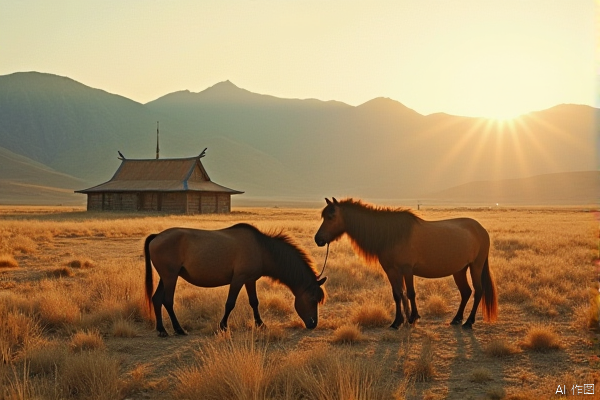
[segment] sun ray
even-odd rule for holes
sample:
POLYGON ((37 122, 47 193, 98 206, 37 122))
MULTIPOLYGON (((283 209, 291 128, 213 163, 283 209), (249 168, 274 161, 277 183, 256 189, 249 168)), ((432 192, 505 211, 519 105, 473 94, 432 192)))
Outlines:
MULTIPOLYGON (((477 119, 477 121, 460 137, 458 142, 454 143, 453 146, 446 151, 441 159, 437 160, 430 170, 428 176, 424 177, 424 179, 427 183, 427 185, 432 186, 439 183, 439 177, 441 172, 453 167, 456 162, 461 159, 461 155, 465 153, 467 147, 473 140, 475 136, 476 136, 481 125, 485 123, 485 119, 477 119)), ((452 125, 458 124, 458 119, 453 124, 437 125, 433 133, 434 129, 431 130, 432 136, 435 134, 439 135, 452 125)), ((461 182, 468 178, 466 175, 457 179, 457 182, 461 182)), ((459 171, 464 170, 462 167, 459 171)))

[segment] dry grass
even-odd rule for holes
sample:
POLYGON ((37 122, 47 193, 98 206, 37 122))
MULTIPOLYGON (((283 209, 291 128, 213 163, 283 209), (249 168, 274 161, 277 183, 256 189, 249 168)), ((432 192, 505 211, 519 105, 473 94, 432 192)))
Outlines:
POLYGON ((135 337, 139 334, 136 326, 133 322, 123 319, 118 319, 114 321, 112 328, 112 334, 114 337, 131 338, 135 337))
POLYGON ((428 338, 426 338, 423 343, 417 358, 411 361, 407 361, 404 366, 404 371, 405 375, 418 382, 427 381, 433 377, 435 372, 433 361, 433 352, 432 341, 428 338))
POLYGON ((522 344, 524 348, 540 352, 555 350, 562 348, 559 335, 550 326, 542 325, 536 325, 528 329, 527 334, 522 344))
POLYGON ((101 400, 109 400, 120 398, 120 384, 118 362, 117 360, 103 352, 81 352, 68 357, 59 369, 58 386, 61 397, 90 398, 101 400))
POLYGON ((265 328, 262 328, 261 333, 265 336, 267 341, 272 342, 281 342, 289 339, 289 332, 282 326, 278 324, 271 324, 265 328))
POLYGON ((75 259, 68 261, 66 265, 71 268, 80 269, 82 269, 93 268, 95 265, 93 261, 89 259, 75 259))
MULTIPOLYGON (((308 398, 433 399, 451 397, 457 381, 475 398, 501 398, 526 394, 541 399, 554 392, 557 379, 574 384, 593 382, 596 378, 586 370, 587 364, 570 362, 600 352, 589 330, 598 326, 597 286, 590 284, 597 247, 597 225, 588 214, 570 210, 432 210, 421 213, 426 220, 469 215, 482 222, 492 237, 490 262, 498 287, 500 314, 497 324, 483 323, 479 312, 472 333, 447 327, 448 313, 455 313, 460 297, 452 279, 415 279, 418 305, 424 311, 418 324, 395 331, 387 330, 394 316, 390 286, 380 266, 368 266, 355 255, 346 238, 332 244, 327 270, 328 303, 320 307, 319 328, 307 332, 293 308, 294 297, 287 288, 264 279, 257 282, 260 308, 266 328, 254 331, 252 313, 244 290, 230 318, 230 333, 214 336, 223 311, 228 288, 198 288, 179 280, 175 297, 175 311, 190 336, 160 340, 153 331, 153 317, 144 307, 141 247, 145 235, 178 225, 215 230, 244 220, 266 230, 285 229, 321 264, 325 251, 314 246, 314 234, 319 222, 319 210, 249 209, 226 215, 200 216, 130 215, 32 212, 15 216, 0 209, 0 253, 19 264, 0 269, 0 398, 176 398, 207 393, 221 397, 288 399, 308 398), (486 371, 496 371, 499 364, 505 372, 489 382, 486 371), (539 325, 524 333, 523 321, 539 321, 539 325), (562 377, 563 371, 573 369, 573 377, 562 377), (558 348, 562 351, 532 354, 558 348), (225 375, 225 366, 234 372, 225 375), (179 387, 179 378, 188 383, 179 387)), ((165 326, 170 330, 170 322, 165 312, 165 326)))
POLYGON ((74 334, 70 341, 69 345, 70 349, 74 352, 78 352, 94 350, 100 350, 105 349, 105 345, 103 339, 98 331, 81 331, 74 334))
POLYGON ((584 309, 583 313, 584 325, 588 328, 596 331, 600 330, 600 294, 596 288, 590 288, 590 299, 589 306, 584 309))
POLYGON ((53 268, 47 271, 46 270, 46 275, 51 278, 73 277, 74 275, 73 271, 68 267, 56 267, 58 268, 53 268))
POLYGON ((484 348, 484 352, 488 355, 494 357, 503 357, 511 355, 517 353, 519 350, 512 344, 505 339, 501 338, 502 339, 497 339, 493 340, 487 344, 486 344, 484 348))
POLYGON ((359 342, 366 340, 365 339, 362 333, 358 324, 353 325, 343 325, 336 329, 333 333, 332 343, 341 344, 353 344, 359 342))
POLYGON ((500 400, 505 398, 506 394, 506 392, 504 388, 497 386, 496 386, 487 390, 486 395, 487 393, 487 397, 491 400, 500 400))
POLYGON ((470 382, 480 383, 484 383, 493 380, 493 376, 491 371, 487 368, 483 367, 480 367, 475 369, 471 372, 470 382))
POLYGON ((352 312, 351 319, 352 323, 368 328, 377 327, 381 327, 389 325, 391 322, 390 312, 382 305, 377 303, 368 302, 359 306, 352 312))
POLYGON ((267 348, 265 343, 257 343, 252 336, 240 343, 235 343, 231 340, 225 340, 211 343, 197 353, 197 363, 190 367, 185 368, 175 373, 175 378, 177 382, 175 393, 178 398, 200 398, 209 400, 232 399, 254 399, 266 398, 275 368, 267 357, 267 348))
POLYGON ((15 260, 13 256, 6 254, 0 254, 0 268, 18 268, 19 266, 18 262, 15 260))
POLYGON ((427 298, 425 305, 425 309, 428 316, 437 317, 442 317, 446 315, 449 311, 446 299, 439 295, 435 294, 427 298))
POLYGON ((289 299, 285 299, 280 296, 274 295, 268 296, 260 302, 263 304, 265 309, 277 316, 284 316, 292 314, 294 312, 292 304, 289 299))

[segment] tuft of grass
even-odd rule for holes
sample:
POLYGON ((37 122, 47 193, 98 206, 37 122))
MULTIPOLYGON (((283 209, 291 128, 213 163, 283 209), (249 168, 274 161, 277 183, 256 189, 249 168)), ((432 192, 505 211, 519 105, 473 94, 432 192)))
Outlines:
POLYGON ((72 270, 68 267, 57 267, 46 271, 46 275, 51 278, 71 277, 75 276, 72 270))
POLYGON ((505 302, 516 304, 521 304, 531 300, 533 296, 531 290, 526 284, 512 281, 508 281, 504 284, 503 289, 499 294, 500 301, 505 302))
POLYGON ((42 329, 37 321, 22 313, 8 310, 0 303, 0 365, 7 364, 13 360, 19 352, 26 348, 28 344, 32 343, 40 339, 42 333, 42 329))
POLYGON ((0 257, 0 268, 18 268, 19 266, 18 262, 15 260, 13 256, 6 254, 1 254, 0 257))
POLYGON ((273 380, 272 388, 280 395, 270 397, 287 399, 300 398, 327 400, 352 399, 362 399, 385 400, 393 398, 402 399, 408 387, 408 381, 404 380, 400 381, 384 367, 389 360, 387 355, 380 357, 356 354, 347 347, 331 347, 327 345, 314 346, 310 351, 303 351, 286 355, 281 366, 273 380))
POLYGON ((470 381, 473 382, 478 383, 482 383, 493 380, 492 372, 488 369, 483 367, 479 367, 479 368, 474 369, 471 373, 470 381))
POLYGON ((505 389, 499 386, 495 386, 495 387, 489 389, 486 393, 487 397, 492 400, 500 400, 505 398, 506 397, 506 393, 505 389))
POLYGON ((73 324, 81 319, 81 311, 77 305, 71 299, 64 295, 55 291, 50 291, 37 298, 35 306, 41 325, 51 330, 56 330, 61 328, 68 324, 73 324))
POLYGON ((585 317, 587 328, 598 331, 600 328, 600 295, 597 290, 591 288, 590 293, 590 301, 589 306, 586 310, 585 317))
POLYGON ((351 325, 347 324, 339 327, 333 333, 332 343, 341 344, 351 344, 363 341, 364 337, 362 333, 358 324, 351 325))
POLYGON ((441 296, 436 294, 433 294, 426 299, 425 305, 425 309, 430 316, 437 317, 441 317, 445 315, 448 311, 447 300, 441 296))
POLYGON ((28 350, 26 356, 29 363, 30 373, 37 375, 44 375, 49 376, 56 372, 58 366, 62 365, 67 356, 67 351, 65 346, 55 342, 46 342, 28 350))
POLYGON ((490 356, 497 357, 504 357, 518 352, 518 350, 515 346, 503 339, 495 339, 490 342, 484 347, 484 352, 490 356))
POLYGON ((35 253, 37 249, 37 245, 35 241, 31 237, 18 234, 11 238, 10 242, 10 246, 13 251, 19 251, 25 254, 31 254, 35 253))
POLYGON ((66 263, 67 267, 78 269, 83 269, 92 268, 95 266, 94 262, 89 259, 85 259, 79 260, 81 259, 74 259, 66 263))
POLYGON ((89 331, 80 331, 74 334, 70 341, 70 349, 74 352, 78 352, 94 350, 101 350, 105 348, 105 345, 103 339, 98 331, 94 330, 89 331))
POLYGON ((266 309, 275 315, 280 316, 285 316, 293 313, 293 309, 289 302, 282 298, 278 296, 270 296, 261 302, 266 309))
POLYGON ((134 323, 128 320, 122 319, 118 319, 113 322, 112 329, 112 333, 114 337, 129 338, 136 337, 138 334, 136 327, 134 323))
POLYGON ((263 343, 257 343, 252 337, 239 343, 225 337, 207 345, 208 346, 198 352, 197 362, 193 365, 175 372, 174 376, 177 382, 175 392, 176 398, 201 398, 206 400, 267 398, 267 388, 274 370, 273 365, 267 358, 267 346, 263 343))
POLYGON ((274 342, 278 342, 283 341, 289 337, 288 333, 282 326, 278 325, 274 325, 270 324, 264 330, 264 334, 269 341, 274 342))
POLYGON ((151 387, 148 377, 151 371, 151 367, 150 364, 144 364, 137 364, 131 371, 126 374, 123 380, 120 390, 124 398, 131 398, 133 394, 138 393, 143 390, 151 387))
POLYGON ((351 316, 351 322, 364 327, 382 327, 388 325, 390 322, 390 315, 387 309, 382 304, 368 303, 359 306, 354 310, 351 316))
POLYGON ((537 325, 530 328, 522 345, 525 348, 535 351, 542 352, 559 349, 562 347, 560 343, 560 337, 551 327, 542 325, 537 325))
POLYGON ((406 362, 404 366, 404 374, 417 382, 429 381, 435 372, 433 364, 433 352, 431 340, 427 338, 424 341, 419 355, 416 360, 406 362))
POLYGON ((56 391, 60 394, 57 398, 73 398, 105 400, 110 400, 120 398, 119 393, 120 385, 119 364, 117 360, 109 356, 103 352, 81 352, 76 354, 70 354, 59 367, 56 385, 56 391))

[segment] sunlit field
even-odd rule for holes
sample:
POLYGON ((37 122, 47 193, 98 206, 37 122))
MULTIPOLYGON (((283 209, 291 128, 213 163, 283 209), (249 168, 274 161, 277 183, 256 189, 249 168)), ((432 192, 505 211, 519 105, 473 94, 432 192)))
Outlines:
POLYGON ((422 318, 415 325, 389 330, 394 311, 391 287, 379 266, 368 266, 356 256, 346 238, 331 244, 326 273, 327 302, 320 307, 319 324, 313 332, 305 329, 293 306, 293 296, 290 290, 263 277, 257 287, 265 328, 254 329, 251 309, 243 289, 229 320, 229 332, 216 332, 224 310, 227 288, 196 288, 180 279, 175 294, 175 311, 188 336, 175 336, 166 311, 164 316, 169 338, 159 338, 154 329, 153 315, 145 308, 143 242, 146 235, 176 226, 217 229, 241 222, 250 222, 262 230, 286 232, 311 254, 320 272, 326 251, 314 244, 313 237, 320 223, 320 209, 237 208, 229 215, 177 216, 149 214, 88 213, 80 209, 0 207, 0 399, 383 399, 556 399, 558 387, 587 399, 600 398, 599 348, 595 329, 598 325, 598 273, 593 264, 598 255, 598 222, 593 211, 573 208, 550 209, 422 209, 418 214, 428 220, 465 216, 475 218, 489 231, 492 241, 490 264, 499 295, 498 322, 484 323, 480 312, 471 332, 449 325, 461 299, 452 277, 433 280, 416 278, 417 301, 422 318))

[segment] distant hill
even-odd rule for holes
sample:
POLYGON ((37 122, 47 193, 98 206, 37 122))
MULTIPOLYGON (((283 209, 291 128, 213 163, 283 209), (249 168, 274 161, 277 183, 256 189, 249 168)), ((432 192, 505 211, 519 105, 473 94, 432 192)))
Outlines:
MULTIPOLYGON (((513 124, 442 114, 422 115, 392 99, 377 98, 356 107, 333 101, 285 99, 249 92, 226 80, 198 93, 186 91, 171 93, 145 104, 89 87, 68 78, 34 72, 0 76, 0 146, 61 173, 82 179, 80 188, 101 183, 109 179, 118 167, 117 150, 132 158, 153 158, 156 144, 156 121, 160 121, 161 157, 185 157, 197 154, 205 147, 209 149, 203 161, 211 178, 218 183, 247 192, 244 198, 280 197, 313 199, 331 195, 378 198, 415 198, 447 188, 477 181, 493 181, 597 169, 595 119, 600 117, 598 109, 579 105, 563 105, 522 116, 513 124)), ((6 180, 2 169, 0 179, 6 180)))
POLYGON ((331 194, 341 193, 356 196, 385 197, 409 197, 472 181, 518 178, 542 174, 596 169, 595 122, 600 110, 580 105, 560 105, 550 109, 525 115, 513 124, 478 118, 459 117, 440 113, 424 116, 392 99, 377 98, 355 107, 343 103, 312 100, 284 99, 251 93, 226 81, 198 93, 186 91, 169 94, 147 104, 148 109, 175 117, 183 126, 196 127, 200 135, 210 133, 249 145, 279 160, 298 175, 310 178, 308 193, 331 194))
POLYGON ((545 205, 598 204, 600 197, 600 171, 575 172, 540 175, 526 178, 492 181, 478 181, 450 188, 423 196, 422 203, 441 204, 530 205, 545 205))
POLYGON ((0 204, 81 204, 85 203, 85 199, 73 193, 73 190, 85 184, 82 180, 56 171, 42 164, 11 152, 0 147, 0 204))

